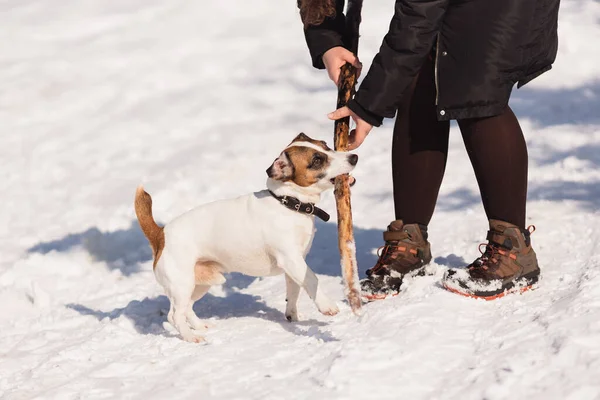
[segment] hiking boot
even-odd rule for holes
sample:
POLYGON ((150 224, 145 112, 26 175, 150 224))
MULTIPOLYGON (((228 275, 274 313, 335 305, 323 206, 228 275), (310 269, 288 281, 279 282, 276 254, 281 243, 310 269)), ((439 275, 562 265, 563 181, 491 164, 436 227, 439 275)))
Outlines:
POLYGON ((530 244, 530 236, 535 230, 535 226, 530 226, 527 230, 523 230, 516 226, 500 220, 490 220, 490 229, 487 236, 488 244, 483 243, 479 246, 485 246, 482 256, 478 258, 464 269, 449 269, 442 280, 445 288, 453 292, 469 297, 491 300, 502 297, 510 293, 521 293, 531 288, 539 280, 540 270, 535 253, 530 244))
POLYGON ((379 259, 374 267, 366 271, 367 278, 360 281, 362 298, 366 301, 382 300, 389 296, 398 295, 404 276, 424 275, 424 268, 431 260, 430 244, 427 240, 427 227, 419 224, 410 224, 404 225, 400 219, 391 223, 383 234, 385 245, 379 248, 378 253, 379 259))

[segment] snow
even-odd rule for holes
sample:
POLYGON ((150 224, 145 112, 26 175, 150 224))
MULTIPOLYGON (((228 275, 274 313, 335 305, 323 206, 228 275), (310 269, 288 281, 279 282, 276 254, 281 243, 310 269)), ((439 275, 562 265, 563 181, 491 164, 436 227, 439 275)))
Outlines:
MULTIPOLYGON (((132 196, 141 182, 153 196, 156 219, 165 222, 198 204, 264 189, 265 170, 283 147, 300 131, 331 143, 334 128, 324 115, 333 110, 336 94, 325 73, 311 69, 294 2, 248 1, 66 0, 2 0, 0 6, 4 40, 0 41, 0 174, 0 305, 0 399, 202 398, 221 399, 364 399, 447 399, 599 399, 600 393, 600 49, 593 39, 600 37, 600 3, 592 0, 562 0, 559 55, 554 69, 515 93, 511 103, 521 121, 529 145, 530 171, 528 221, 538 227, 532 238, 543 271, 538 290, 489 302, 467 299, 445 291, 438 282, 446 269, 475 259, 487 228, 474 177, 457 131, 453 126, 448 166, 436 213, 429 229, 434 256, 433 275, 412 279, 398 297, 366 305, 360 319, 354 316, 344 301, 335 222, 317 223, 318 230, 308 262, 342 310, 336 317, 322 317, 304 293, 298 306, 304 320, 293 324, 285 320, 285 285, 282 277, 256 279, 235 274, 194 306, 198 315, 214 323, 204 346, 181 341, 166 321, 168 303, 152 274, 151 252, 135 221, 132 196)), ((374 130, 361 148, 352 195, 359 274, 373 265, 382 230, 393 217, 389 155, 392 123, 374 130)), ((366 70, 381 41, 392 10, 392 2, 367 2, 364 6, 360 55, 366 70)), ((334 215, 334 196, 330 192, 320 206, 334 215)))

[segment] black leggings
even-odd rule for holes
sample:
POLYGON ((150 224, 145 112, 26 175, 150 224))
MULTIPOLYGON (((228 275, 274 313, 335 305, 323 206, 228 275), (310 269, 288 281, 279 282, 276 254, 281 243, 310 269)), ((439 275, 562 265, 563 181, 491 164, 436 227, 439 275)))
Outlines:
MULTIPOLYGON (((449 121, 437 121, 435 101, 436 93, 433 61, 428 58, 399 107, 395 126, 392 150, 392 159, 395 211, 396 219, 402 219, 406 224, 415 223, 428 225, 434 211, 447 160, 449 132, 449 121)), ((528 156, 526 145, 518 120, 508 105, 503 113, 494 117, 458 120, 458 124, 477 179, 483 203, 488 219, 498 219, 525 228, 525 216, 528 156)))

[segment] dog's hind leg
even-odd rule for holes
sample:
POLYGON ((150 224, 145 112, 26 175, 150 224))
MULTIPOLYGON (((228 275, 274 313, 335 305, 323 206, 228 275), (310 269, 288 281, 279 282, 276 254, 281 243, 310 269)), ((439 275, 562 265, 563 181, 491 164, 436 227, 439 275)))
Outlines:
POLYGON ((187 311, 186 312, 186 317, 189 324, 193 330, 202 331, 212 326, 198 318, 193 309, 194 303, 203 297, 208 291, 212 285, 222 285, 226 280, 222 273, 221 274, 222 269, 219 263, 209 260, 203 260, 201 259, 196 261, 194 268, 194 277, 195 287, 191 296, 191 300, 187 311))
MULTIPOLYGON (((222 269, 220 264, 216 262, 208 260, 198 260, 195 264, 194 268, 195 280, 195 284, 204 286, 205 285, 211 286, 216 285, 222 285, 226 280, 222 273, 221 274, 222 269)), ((198 299, 204 295, 203 292, 198 299)))
POLYGON ((173 305, 173 321, 175 327, 185 341, 198 343, 205 340, 203 337, 195 334, 190 328, 188 324, 188 312, 191 308, 193 304, 191 296, 194 289, 186 290, 180 290, 183 288, 178 288, 178 290, 170 299, 173 305))
POLYGON ((196 331, 203 331, 208 328, 212 327, 212 325, 201 320, 196 314, 193 309, 194 303, 199 300, 207 293, 211 286, 203 285, 196 285, 193 293, 191 299, 191 301, 186 314, 187 320, 191 328, 196 331))
POLYGON ((299 319, 297 309, 297 305, 300 292, 301 286, 296 283, 288 274, 285 274, 286 284, 286 302, 287 300, 285 315, 288 321, 298 321, 299 319))
POLYGON ((192 298, 196 286, 194 281, 193 260, 192 265, 184 260, 174 258, 166 248, 155 270, 157 279, 165 291, 170 301, 170 310, 168 316, 168 320, 180 334, 185 341, 194 342, 198 343, 204 340, 204 338, 195 334, 188 325, 188 320, 187 316, 188 310, 193 304, 192 298), (181 268, 178 266, 187 264, 188 268, 181 268))

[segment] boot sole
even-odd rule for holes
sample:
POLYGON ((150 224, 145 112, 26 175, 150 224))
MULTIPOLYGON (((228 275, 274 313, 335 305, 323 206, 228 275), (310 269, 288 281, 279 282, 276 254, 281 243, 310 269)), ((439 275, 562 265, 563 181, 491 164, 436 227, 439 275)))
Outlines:
POLYGON ((489 301, 498 299, 510 294, 520 294, 535 289, 539 279, 539 270, 523 276, 517 281, 525 280, 525 286, 516 286, 514 282, 511 282, 509 286, 500 289, 492 292, 475 292, 471 293, 462 291, 454 287, 450 287, 444 281, 443 285, 445 289, 451 292, 465 297, 489 301))
POLYGON ((479 295, 462 292, 454 288, 449 287, 444 284, 444 288, 449 291, 456 294, 466 297, 476 299, 482 299, 488 301, 496 300, 510 294, 521 294, 530 290, 534 290, 535 283, 531 285, 524 287, 517 289, 513 288, 512 290, 506 290, 499 294, 486 296, 487 295, 479 295))
POLYGON ((394 292, 396 293, 381 294, 365 295, 361 295, 362 300, 367 303, 382 300, 384 300, 391 297, 395 297, 401 293, 399 292, 394 292))

